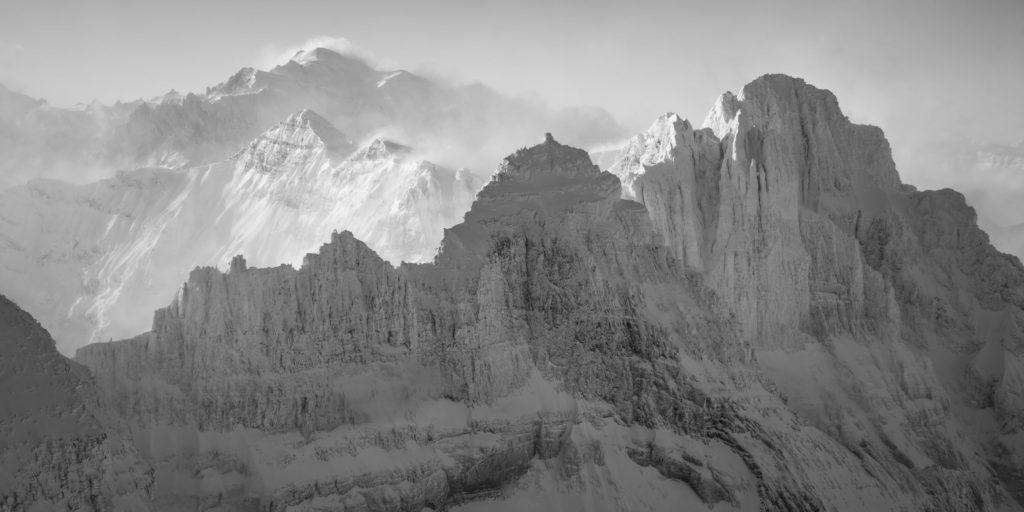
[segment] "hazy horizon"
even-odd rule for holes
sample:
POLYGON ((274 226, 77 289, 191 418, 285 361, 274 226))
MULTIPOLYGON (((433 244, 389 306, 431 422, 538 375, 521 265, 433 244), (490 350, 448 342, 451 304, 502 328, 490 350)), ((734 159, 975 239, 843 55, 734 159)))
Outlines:
MULTIPOLYGON (((261 0, 206 3, 193 0, 167 3, 102 0, 94 2, 6 0, 0 8, 0 82, 22 92, 64 106, 98 100, 106 103, 160 95, 170 90, 202 91, 244 66, 266 67, 272 57, 318 36, 342 37, 399 67, 484 83, 512 94, 538 96, 555 105, 586 104, 604 107, 632 129, 645 127, 657 114, 671 110, 699 122, 715 97, 760 75, 775 72, 797 76, 834 91, 853 119, 905 131, 905 125, 924 127, 941 118, 950 124, 971 125, 979 140, 1014 143, 1024 140, 1024 105, 1010 105, 1001 97, 1024 81, 1024 67, 1018 65, 1024 45, 1024 1, 990 0, 984 9, 959 1, 862 2, 854 8, 801 1, 750 3, 645 2, 643 7, 612 2, 506 3, 452 1, 411 4, 307 1, 282 4, 261 0)), ((946 126, 930 126, 934 131, 950 131, 946 126)))
MULTIPOLYGON (((923 158, 930 145, 952 141, 1007 144, 1024 143, 1024 103, 1006 98, 1024 82, 1024 38, 1024 1, 992 0, 979 5, 951 0, 863 1, 852 7, 797 0, 767 3, 644 2, 642 6, 612 2, 485 2, 451 1, 412 4, 308 1, 283 4, 262 0, 207 3, 194 0, 169 3, 102 0, 95 2, 6 0, 0 8, 0 84, 58 106, 156 97, 171 90, 199 92, 224 80, 242 67, 270 68, 300 47, 348 40, 377 63, 459 82, 480 82, 504 93, 536 99, 554 107, 588 105, 605 108, 632 133, 645 130, 658 115, 672 111, 700 125, 717 96, 766 73, 786 73, 835 92, 845 113, 855 122, 880 126, 890 140, 899 169, 907 182, 926 188, 966 186, 956 172, 937 170, 923 158)), ((997 181, 980 188, 1001 186, 997 181)))

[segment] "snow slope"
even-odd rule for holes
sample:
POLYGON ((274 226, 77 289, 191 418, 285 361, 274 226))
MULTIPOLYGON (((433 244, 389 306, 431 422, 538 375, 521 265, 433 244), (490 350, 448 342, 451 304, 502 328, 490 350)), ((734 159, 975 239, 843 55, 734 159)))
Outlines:
POLYGON ((227 161, 183 170, 147 169, 121 173, 115 178, 81 186, 40 179, 0 193, 0 286, 55 334, 60 349, 67 353, 89 342, 133 335, 146 330, 152 310, 171 298, 194 266, 218 265, 225 269, 233 256, 242 254, 256 265, 297 264, 336 230, 346 229, 358 234, 391 261, 424 261, 432 258, 444 228, 457 222, 471 201, 477 185, 469 172, 443 168, 420 158, 413 149, 377 138, 358 148, 319 115, 304 109, 267 131, 227 161))

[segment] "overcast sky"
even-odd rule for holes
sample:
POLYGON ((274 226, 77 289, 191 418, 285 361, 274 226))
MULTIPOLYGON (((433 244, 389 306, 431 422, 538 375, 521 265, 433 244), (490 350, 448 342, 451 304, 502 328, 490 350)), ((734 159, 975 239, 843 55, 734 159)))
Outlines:
POLYGON ((243 65, 263 65, 286 49, 318 36, 342 36, 394 65, 469 80, 478 80, 507 92, 537 96, 555 104, 592 104, 605 107, 634 131, 644 128, 660 113, 673 111, 700 123, 716 96, 766 72, 785 72, 834 91, 853 120, 883 126, 897 150, 919 138, 965 136, 980 140, 1014 143, 1024 139, 1024 0, 949 1, 937 0, 842 2, 818 1, 637 2, 633 1, 467 1, 353 2, 330 0, 181 0, 154 2, 135 0, 0 0, 0 83, 58 105, 156 96, 169 90, 194 91, 222 81, 243 65))

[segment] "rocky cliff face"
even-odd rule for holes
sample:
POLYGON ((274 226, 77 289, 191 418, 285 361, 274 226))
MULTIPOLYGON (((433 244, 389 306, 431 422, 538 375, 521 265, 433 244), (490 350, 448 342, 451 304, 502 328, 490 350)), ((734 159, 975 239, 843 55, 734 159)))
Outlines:
POLYGON ((717 101, 702 130, 694 130, 688 122, 670 114, 658 120, 649 132, 634 139, 612 171, 624 178, 632 195, 649 208, 653 219, 676 253, 689 267, 706 274, 711 284, 732 306, 742 323, 746 337, 768 343, 811 323, 813 314, 832 316, 830 311, 812 312, 811 287, 827 294, 834 285, 847 285, 843 295, 852 308, 862 305, 863 284, 854 282, 862 264, 858 261, 841 261, 857 250, 833 228, 852 232, 858 222, 871 221, 889 193, 899 193, 901 187, 884 137, 878 128, 850 124, 840 111, 834 95, 785 76, 766 76, 746 86, 739 97, 726 93, 717 101), (822 275, 830 270, 811 267, 817 263, 832 267, 843 264, 842 275, 822 275))
POLYGON ((449 169, 422 159, 414 149, 376 138, 358 148, 321 116, 304 109, 266 131, 226 162, 183 170, 145 169, 120 174, 115 178, 81 186, 42 180, 0 192, 0 286, 51 330, 66 353, 88 342, 135 335, 148 329, 153 309, 167 303, 194 266, 217 265, 225 269, 233 255, 244 254, 254 265, 300 264, 304 255, 319 246, 336 229, 350 229, 391 261, 425 261, 433 256, 445 228, 456 223, 470 203, 477 186, 470 173, 449 169))
POLYGON ((0 510, 11 512, 29 510, 148 510, 148 494, 152 481, 151 469, 139 460, 125 433, 124 425, 101 406, 88 370, 58 354, 51 337, 28 314, 0 295, 0 403, 4 404, 0 422, 0 510))
POLYGON ((683 121, 666 117, 625 159, 635 177, 628 192, 648 205, 625 199, 618 178, 593 166, 585 152, 548 140, 507 157, 460 224, 447 231, 433 263, 393 267, 347 231, 336 235, 300 267, 251 268, 238 257, 227 273, 198 268, 172 304, 156 313, 152 331, 134 339, 85 347, 76 356, 95 373, 104 399, 133 425, 142 454, 156 468, 153 503, 156 509, 367 510, 582 508, 597 510, 1019 510, 987 460, 993 438, 969 423, 941 379, 928 342, 913 338, 908 321, 930 326, 938 307, 930 296, 902 288, 895 276, 909 267, 903 233, 912 233, 949 262, 978 262, 970 273, 944 277, 977 283, 975 296, 1002 302, 1018 288, 979 284, 994 252, 983 247, 971 257, 956 248, 971 242, 968 218, 938 229, 913 221, 949 199, 904 191, 893 169, 880 131, 846 124, 831 95, 790 79, 770 76, 720 104, 710 130, 695 132, 683 121), (874 194, 900 199, 901 216, 886 217, 874 194), (840 197, 860 206, 861 215, 844 214, 840 197), (673 187, 671 169, 685 176, 673 187))
POLYGON ((633 139, 612 169, 630 185, 625 194, 646 205, 656 228, 676 256, 701 275, 736 315, 758 363, 794 409, 848 446, 880 445, 917 473, 964 469, 975 463, 990 464, 1020 499, 1021 450, 1019 354, 1023 340, 1021 299, 1024 271, 1018 259, 997 252, 976 224, 976 215, 960 194, 949 190, 920 192, 899 182, 886 141, 878 128, 851 124, 842 114, 832 94, 786 76, 765 76, 746 86, 740 95, 723 94, 699 131, 672 114, 659 119, 648 132, 633 139))

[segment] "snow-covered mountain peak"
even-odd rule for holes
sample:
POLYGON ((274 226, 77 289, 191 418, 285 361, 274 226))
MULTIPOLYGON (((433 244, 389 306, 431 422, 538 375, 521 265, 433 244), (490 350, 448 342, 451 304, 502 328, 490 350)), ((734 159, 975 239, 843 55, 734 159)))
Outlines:
POLYGON ((628 147, 642 150, 642 156, 645 162, 649 163, 663 160, 671 150, 678 146, 684 136, 694 130, 691 123, 674 113, 667 113, 657 118, 646 133, 633 137, 628 147))
POLYGON ((213 102, 225 96, 233 96, 257 92, 260 88, 257 84, 261 75, 265 75, 266 72, 257 70, 251 67, 246 67, 239 70, 225 81, 209 89, 208 96, 213 102))
POLYGON ((409 155, 414 151, 410 147, 379 137, 375 137, 370 142, 354 153, 349 160, 355 160, 376 161, 380 160, 404 157, 409 155))
POLYGON ((347 137, 330 122, 315 112, 309 109, 304 109, 289 117, 283 124, 295 132, 310 132, 317 137, 327 150, 339 152, 351 149, 352 143, 347 137))
POLYGON ((316 62, 350 58, 345 56, 340 53, 330 49, 322 47, 298 50, 291 60, 299 64, 306 65, 316 62))
POLYGON ((327 48, 314 48, 314 49, 298 51, 289 62, 273 69, 271 73, 286 75, 296 75, 300 76, 310 73, 327 73, 333 76, 340 73, 348 79, 365 77, 374 81, 378 79, 380 72, 372 67, 365 59, 349 54, 343 54, 327 48))
POLYGON ((524 140, 531 133, 554 129, 587 146, 620 139, 625 135, 621 126, 603 109, 552 109, 531 101, 504 95, 488 87, 457 85, 381 64, 357 51, 310 48, 295 54, 286 63, 262 69, 247 67, 226 73, 224 81, 187 95, 175 93, 90 109, 49 107, 39 100, 0 89, 0 137, 0 187, 21 183, 33 175, 59 175, 66 169, 98 175, 108 169, 158 166, 179 169, 226 160, 283 118, 302 108, 311 108, 356 141, 384 132, 442 161, 484 170, 505 155, 511 141, 524 140))
POLYGON ((260 171, 277 170, 287 167, 291 168, 304 166, 313 159, 329 154, 345 154, 351 150, 352 144, 341 132, 325 119, 311 110, 304 109, 288 117, 259 136, 240 152, 236 159, 245 167, 260 171))
POLYGON ((734 119, 739 111, 740 101, 731 91, 727 91, 719 96, 707 115, 703 124, 703 127, 712 129, 717 137, 722 138, 730 129, 730 121, 734 119))
POLYGON ((654 124, 657 125, 683 125, 690 127, 690 122, 686 119, 681 117, 677 114, 673 112, 667 112, 657 118, 654 124))
POLYGON ((680 153, 686 155, 684 159, 692 160, 692 155, 701 153, 693 149, 702 146, 709 142, 713 144, 719 142, 711 129, 694 130, 690 122, 673 113, 666 113, 655 120, 648 130, 631 138, 615 163, 607 169, 622 180, 624 198, 638 199, 638 192, 635 188, 637 178, 660 164, 675 160, 680 153))

